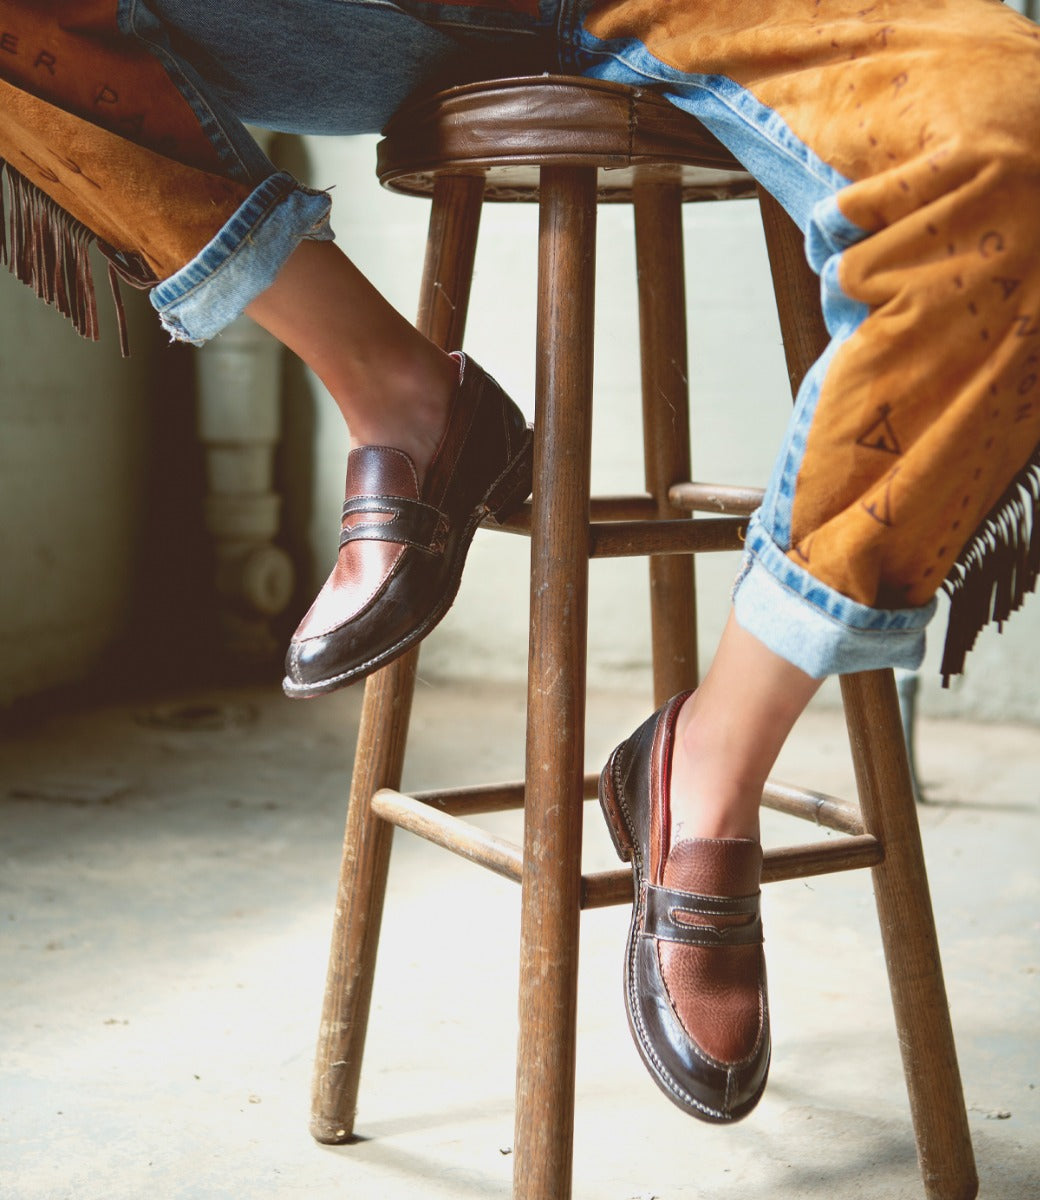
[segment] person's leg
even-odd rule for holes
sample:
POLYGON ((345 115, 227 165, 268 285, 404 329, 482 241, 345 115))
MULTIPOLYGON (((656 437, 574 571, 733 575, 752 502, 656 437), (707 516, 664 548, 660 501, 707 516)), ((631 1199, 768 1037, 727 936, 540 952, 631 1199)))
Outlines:
POLYGON ((779 656, 739 625, 731 613, 712 662, 698 688, 683 705, 677 719, 670 780, 671 844, 690 838, 759 838, 759 813, 763 787, 787 736, 821 683, 779 656))
POLYGON ((325 383, 348 423, 353 447, 348 459, 339 553, 328 579, 293 635, 286 658, 285 692, 294 698, 320 695, 360 679, 404 652, 436 624, 453 601, 472 534, 485 515, 502 516, 530 493, 532 438, 521 411, 475 363, 442 352, 401 317, 332 243, 302 243, 289 258, 272 284, 245 311, 301 357, 325 383))
POLYGON ((601 801, 620 853, 634 859, 639 888, 626 962, 626 1002, 637 1045, 657 1083, 684 1109, 710 1120, 735 1120, 755 1107, 766 1077, 769 1033, 757 918, 757 804, 762 784, 787 734, 823 675, 870 668, 918 665, 937 587, 947 573, 972 614, 951 624, 954 655, 943 670, 959 670, 956 656, 990 615, 1007 616, 1037 576, 1040 396, 1040 158, 1040 31, 1016 15, 978 0, 860 5, 852 0, 782 0, 729 6, 696 0, 670 5, 667 22, 654 1, 607 0, 593 8, 576 40, 575 65, 595 76, 656 88, 704 122, 779 199, 806 232, 808 257, 823 279, 824 313, 834 341, 805 382, 763 506, 751 524, 732 617, 703 685, 691 699, 675 698, 615 750, 601 778, 601 801))
POLYGON ((355 447, 367 444, 393 446, 409 455, 421 482, 446 426, 449 405, 458 383, 459 363, 427 340, 382 297, 334 243, 302 242, 289 258, 274 283, 244 310, 296 354, 319 376, 342 412, 355 447))
POLYGON ((1037 569, 1028 552, 1040 437, 1040 221, 1036 204, 1040 175, 1040 29, 1005 7, 969 0, 922 4, 886 1, 864 8, 853 0, 785 0, 729 6, 694 0, 673 5, 667 23, 656 20, 657 5, 636 0, 606 0, 587 15, 576 63, 591 75, 653 86, 716 133, 782 203, 805 231, 807 256, 821 276, 824 313, 833 343, 805 380, 764 504, 749 526, 746 562, 734 595, 739 623, 812 676, 885 665, 917 667, 937 588, 948 575, 956 614, 974 606, 980 626, 1008 591, 1013 607, 1037 569))
POLYGON ((271 129, 334 134, 377 132, 410 94, 487 75, 539 68, 550 50, 556 0, 516 8, 509 0, 465 6, 330 0, 238 5, 187 0, 113 0, 107 13, 82 28, 23 0, 13 0, 8 35, 20 45, 49 47, 42 55, 20 54, 0 66, 0 182, 17 217, 8 261, 14 270, 92 336, 97 327, 87 248, 95 239, 119 271, 147 288, 162 323, 174 338, 201 345, 247 311, 323 378, 347 423, 352 441, 338 551, 331 575, 292 639, 286 663, 286 691, 311 696, 358 680, 405 651, 439 621, 454 597, 472 533, 485 515, 501 516, 530 492, 531 435, 521 411, 475 363, 442 353, 397 313, 331 243, 330 197, 275 169, 243 123, 247 119, 271 129))
MULTIPOLYGON (((470 539, 480 519, 519 503, 529 491, 530 435, 521 412, 477 366, 434 346, 395 311, 339 249, 329 243, 305 239, 290 249, 260 292, 245 299, 244 311, 294 352, 322 379, 346 420, 351 440, 339 550, 327 581, 294 633, 286 659, 285 691, 291 696, 313 696, 346 685, 387 663, 432 629, 454 597, 470 539)), ((156 21, 138 30, 177 71, 189 95, 200 85, 239 120, 294 132, 340 134, 378 130, 410 94, 541 61, 554 1, 519 12, 507 3, 468 8, 423 6, 421 15, 402 5, 356 0, 349 4, 311 0, 293 6, 268 5, 244 18, 235 7, 192 0, 147 0, 156 21)), ((193 311, 200 308, 192 281, 172 299, 193 311)))
MULTIPOLYGON (((121 0, 120 28, 160 63, 214 146, 224 173, 254 186, 279 173, 258 148, 245 122, 266 130, 337 136, 379 132, 409 95, 464 81, 495 61, 489 53, 466 53, 466 38, 479 36, 450 11, 442 21, 428 4, 422 16, 381 0, 303 0, 287 5, 266 0, 248 7, 197 0, 121 0)), ((245 309, 290 345, 327 382, 357 441, 368 441, 373 414, 365 396, 366 357, 384 356, 387 372, 387 418, 399 383, 393 377, 398 347, 402 375, 419 366, 420 380, 438 394, 448 373, 446 362, 435 363, 416 335, 338 251, 317 250, 307 242, 333 239, 327 224, 311 230, 304 219, 286 222, 290 197, 282 191, 249 222, 229 222, 220 254, 207 245, 193 262, 165 276, 151 299, 173 336, 198 343, 211 337, 245 309), (267 230, 289 223, 286 237, 273 238, 267 230)), ((500 38, 503 55, 522 58, 538 40, 530 16, 500 38)), ((406 416, 387 441, 408 443, 406 416)), ((317 191, 327 213, 332 198, 317 191)), ((395 428, 385 419, 382 432, 395 428)))

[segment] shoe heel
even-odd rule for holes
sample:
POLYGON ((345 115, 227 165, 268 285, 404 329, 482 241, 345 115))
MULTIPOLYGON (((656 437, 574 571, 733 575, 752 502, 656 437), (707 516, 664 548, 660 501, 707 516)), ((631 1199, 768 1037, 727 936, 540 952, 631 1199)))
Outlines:
POLYGON ((612 781, 611 768, 613 760, 613 755, 602 771, 599 779, 598 792, 599 801, 616 851, 620 859, 625 862, 631 862, 634 852, 632 839, 614 790, 612 781))
POLYGON ((528 429, 526 442, 523 448, 517 455, 504 475, 485 499, 485 507, 490 518, 501 525, 530 495, 532 486, 533 462, 533 433, 528 429))

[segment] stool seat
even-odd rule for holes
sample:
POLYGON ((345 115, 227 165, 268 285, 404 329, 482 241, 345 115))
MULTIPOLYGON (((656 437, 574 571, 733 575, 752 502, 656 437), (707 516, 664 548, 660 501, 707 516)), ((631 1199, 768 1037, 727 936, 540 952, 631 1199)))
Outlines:
POLYGON ((683 202, 750 197, 757 193, 753 178, 703 126, 651 90, 580 77, 543 75, 518 77, 460 86, 408 104, 389 122, 377 150, 377 175, 386 187, 410 195, 431 195, 436 173, 470 171, 485 177, 484 201, 537 201, 542 166, 598 167, 597 202, 630 202, 637 168, 643 177, 649 172, 681 182, 683 202))

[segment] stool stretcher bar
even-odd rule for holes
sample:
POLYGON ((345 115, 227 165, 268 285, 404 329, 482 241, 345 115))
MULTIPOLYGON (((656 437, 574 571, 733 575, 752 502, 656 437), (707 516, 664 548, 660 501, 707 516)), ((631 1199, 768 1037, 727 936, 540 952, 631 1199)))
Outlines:
POLYGON ((854 836, 862 835, 866 831, 858 806, 833 796, 769 780, 763 789, 762 805, 767 808, 811 821, 818 825, 854 836))
MULTIPOLYGON (((683 482, 673 485, 668 492, 669 503, 678 511, 710 513, 716 516, 749 517, 760 505, 764 494, 763 489, 743 486, 694 482, 683 482)), ((590 498, 589 512, 592 522, 610 522, 647 520, 654 521, 661 519, 657 501, 647 493, 639 494, 599 495, 590 498)), ((496 524, 494 528, 521 534, 529 534, 531 525, 531 503, 526 502, 500 525, 496 524)))
POLYGON ((387 789, 381 789, 374 794, 371 801, 371 811, 381 818, 518 883, 522 880, 523 858, 521 847, 447 813, 430 807, 418 799, 387 789))
MULTIPOLYGON (((523 857, 521 848, 514 843, 471 824, 440 807, 434 807, 420 799, 382 788, 372 798, 371 809, 379 817, 516 882, 522 879, 523 857)), ((873 866, 883 859, 880 843, 869 834, 849 835, 833 842, 826 841, 765 851, 763 868, 763 883, 873 866)), ((582 908, 598 907, 627 902, 631 896, 631 872, 627 869, 582 876, 582 908)))
MULTIPOLYGON (((883 858, 883 851, 878 840, 868 834, 855 837, 843 837, 838 841, 780 848, 766 851, 763 858, 762 882, 767 883, 876 866, 883 858)), ((632 898, 632 873, 628 869, 583 875, 581 909, 605 907, 630 902, 632 898)))
MULTIPOLYGON (((525 786, 522 781, 434 790, 426 790, 415 794, 415 799, 435 810, 441 811, 456 817, 464 817, 477 814, 504 811, 523 807, 525 786)), ((587 793, 587 798, 595 797, 596 777, 591 775, 593 791, 587 793)))
POLYGON ((741 517, 720 517, 697 520, 686 519, 639 521, 595 522, 589 526, 589 557, 618 557, 663 554, 687 554, 741 549, 748 521, 741 517))
MULTIPOLYGON (((864 833, 861 814, 855 805, 834 796, 769 780, 764 788, 762 802, 765 807, 810 821, 817 825, 853 836, 864 833)), ((502 782, 493 784, 425 791, 416 794, 413 799, 432 809, 457 818, 524 807, 524 782, 502 782)), ((597 796, 598 774, 586 774, 583 780, 583 797, 592 800, 597 796)))
MULTIPOLYGON (((620 498, 608 501, 603 510, 606 519, 594 521, 588 527, 588 554, 589 558, 606 557, 627 557, 663 554, 686 554, 741 550, 747 522, 745 517, 719 517, 697 520, 687 518, 635 520, 621 519, 622 514, 646 511, 641 501, 620 498)), ((531 536, 530 514, 522 510, 505 521, 499 528, 510 533, 531 536)))
POLYGON ((668 491, 669 502, 676 508, 687 511, 711 512, 721 514, 750 516, 761 504, 764 494, 764 489, 731 485, 692 482, 674 484, 668 491))

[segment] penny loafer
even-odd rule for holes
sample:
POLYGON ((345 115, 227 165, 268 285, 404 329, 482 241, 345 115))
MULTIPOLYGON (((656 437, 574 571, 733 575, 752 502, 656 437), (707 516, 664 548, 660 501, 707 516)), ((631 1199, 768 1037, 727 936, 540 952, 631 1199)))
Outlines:
POLYGON ((600 799, 619 857, 633 863, 635 897, 625 963, 624 984, 626 1010, 636 1046, 654 1081, 679 1108, 707 1122, 731 1123, 747 1115, 756 1105, 765 1087, 770 1058, 770 1035, 759 900, 762 853, 758 843, 748 839, 686 839, 670 847, 669 785, 676 720, 686 694, 675 697, 614 750, 600 777, 600 799))
POLYGON ((460 378, 444 434, 420 488, 412 459, 402 451, 382 446, 365 446, 351 451, 348 460, 339 554, 332 573, 294 634, 286 657, 284 691, 291 697, 311 697, 343 687, 388 664, 429 633, 447 612, 457 593, 465 558, 477 526, 487 515, 502 520, 528 497, 531 489, 533 434, 522 413, 495 381, 473 361, 459 354, 460 378))

